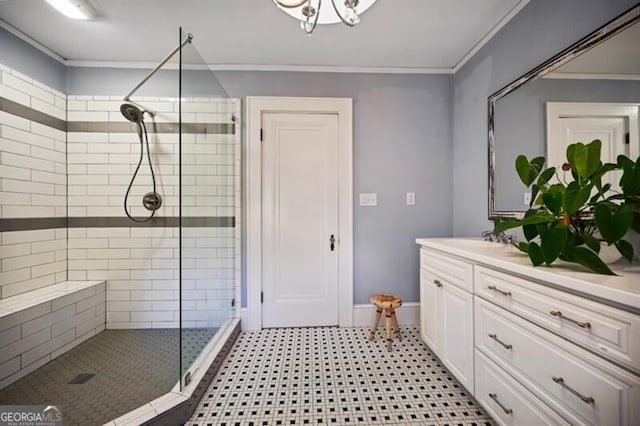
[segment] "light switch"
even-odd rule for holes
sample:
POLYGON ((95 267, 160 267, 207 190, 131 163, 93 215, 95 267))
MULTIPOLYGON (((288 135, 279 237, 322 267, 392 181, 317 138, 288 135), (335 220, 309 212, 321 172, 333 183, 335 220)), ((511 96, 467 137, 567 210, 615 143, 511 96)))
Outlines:
POLYGON ((523 196, 523 203, 525 206, 529 206, 531 202, 531 193, 529 192, 525 192, 523 196))
POLYGON ((415 193, 413 192, 407 192, 406 195, 406 205, 411 206, 415 205, 415 193))
POLYGON ((359 197, 360 206, 377 206, 377 193, 361 193, 360 192, 359 197))

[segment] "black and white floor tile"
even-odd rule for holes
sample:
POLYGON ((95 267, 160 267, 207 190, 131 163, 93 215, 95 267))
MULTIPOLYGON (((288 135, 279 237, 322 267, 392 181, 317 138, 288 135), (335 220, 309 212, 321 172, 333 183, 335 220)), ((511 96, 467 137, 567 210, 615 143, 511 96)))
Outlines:
POLYGON ((420 339, 418 327, 404 326, 402 330, 404 338, 401 342, 394 339, 392 352, 387 352, 382 327, 378 331, 374 342, 367 341, 367 328, 308 328, 268 329, 256 332, 242 333, 189 421, 188 426, 214 425, 218 426, 301 425, 307 424, 350 425, 400 424, 405 425, 493 425, 492 420, 473 398, 441 364, 420 339))

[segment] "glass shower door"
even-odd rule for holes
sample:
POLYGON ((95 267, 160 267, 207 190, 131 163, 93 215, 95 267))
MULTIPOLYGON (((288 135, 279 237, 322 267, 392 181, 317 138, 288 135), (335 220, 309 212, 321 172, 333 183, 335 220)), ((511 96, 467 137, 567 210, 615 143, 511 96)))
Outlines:
MULTIPOLYGON (((238 103, 230 98, 200 55, 196 47, 198 40, 195 36, 190 43, 185 44, 180 53, 180 92, 179 109, 180 127, 178 172, 179 176, 180 258, 180 334, 181 386, 188 384, 193 366, 206 357, 207 349, 213 345, 217 333, 234 316, 235 310, 234 294, 235 290, 237 246, 236 217, 236 185, 238 180, 236 158, 239 151, 236 127, 238 103)), ((181 32, 182 39, 188 35, 181 32)))

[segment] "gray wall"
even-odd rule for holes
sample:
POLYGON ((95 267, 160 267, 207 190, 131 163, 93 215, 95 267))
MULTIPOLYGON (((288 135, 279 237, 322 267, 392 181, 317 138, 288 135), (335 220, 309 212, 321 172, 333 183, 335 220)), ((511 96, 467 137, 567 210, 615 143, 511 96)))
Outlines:
MULTIPOLYGON (((451 170, 451 101, 452 77, 445 75, 402 75, 226 71, 215 74, 228 96, 242 98, 249 96, 292 96, 351 97, 354 102, 354 297, 354 303, 368 303, 370 295, 378 290, 394 291, 407 302, 419 300, 418 250, 414 241, 416 237, 450 236, 452 231, 451 170), (359 192, 377 192, 379 207, 358 207, 356 198, 359 192), (405 205, 405 192, 416 192, 416 206, 410 207, 405 205)), ((113 95, 125 93, 146 74, 144 70, 69 68, 67 83, 67 94, 113 95)), ((184 82, 186 95, 220 94, 220 90, 208 72, 188 72, 184 82)), ((176 74, 168 71, 155 76, 137 94, 176 96, 176 74)), ((242 306, 246 306, 246 285, 244 281, 242 306)))
MULTIPOLYGON (((560 79, 539 79, 528 84, 498 101, 495 114, 496 156, 496 204, 499 210, 525 211, 527 208, 523 206, 523 194, 526 189, 517 176, 514 165, 516 156, 523 153, 529 158, 546 155, 546 102, 603 102, 640 104, 640 81, 622 80, 582 80, 560 79)), ((548 166, 559 166, 552 164, 548 166)))
POLYGON ((453 124, 453 164, 461 165, 453 175, 453 212, 454 216, 453 235, 458 236, 478 236, 482 230, 489 229, 493 226, 488 220, 487 191, 488 164, 487 157, 487 98, 491 94, 634 5, 636 0, 533 0, 516 16, 454 75, 453 124))
POLYGON ((450 236, 452 231, 451 174, 451 75, 391 75, 271 72, 219 72, 215 74, 231 97, 241 97, 251 95, 274 96, 316 96, 353 98, 354 124, 354 297, 354 303, 369 303, 369 296, 376 291, 394 291, 407 302, 419 300, 419 279, 418 250, 414 240, 420 236, 450 236), (378 207, 358 207, 357 194, 362 192, 376 192, 378 196, 378 207), (416 206, 410 207, 405 205, 406 192, 416 192, 416 206))
POLYGON ((4 29, 0 27, 0 62, 7 66, 16 70, 46 85, 65 94, 65 75, 66 67, 62 64, 4 29))

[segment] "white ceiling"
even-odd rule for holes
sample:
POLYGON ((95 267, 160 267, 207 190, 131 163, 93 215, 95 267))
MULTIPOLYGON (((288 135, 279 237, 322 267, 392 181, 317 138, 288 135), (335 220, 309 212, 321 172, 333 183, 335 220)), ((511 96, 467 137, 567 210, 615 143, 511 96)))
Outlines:
POLYGON ((640 43, 640 23, 636 23, 620 33, 596 46, 555 70, 552 74, 587 74, 594 75, 598 74, 605 75, 622 77, 627 76, 632 77, 636 77, 640 76, 640 50, 638 47, 640 43))
MULTIPOLYGON (((361 16, 362 22, 352 29, 341 24, 319 26, 310 38, 300 30, 298 22, 276 8, 271 0, 93 0, 100 14, 99 20, 75 21, 58 14, 43 0, 0 0, 0 19, 73 64, 85 64, 89 62, 156 63, 178 44, 178 30, 180 26, 194 35, 194 44, 207 64, 240 69, 284 69, 334 67, 346 69, 392 70, 426 72, 433 69, 452 69, 473 49, 529 1, 521 0, 380 0, 361 16)), ((330 7, 329 0, 325 0, 325 7, 330 7)))

